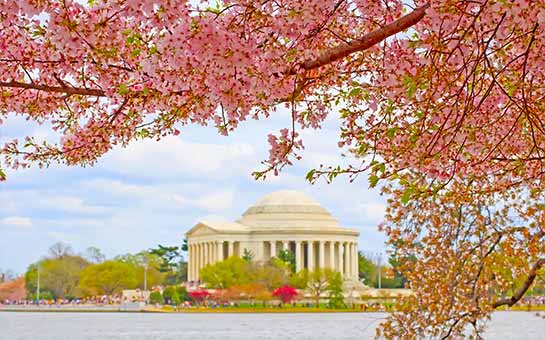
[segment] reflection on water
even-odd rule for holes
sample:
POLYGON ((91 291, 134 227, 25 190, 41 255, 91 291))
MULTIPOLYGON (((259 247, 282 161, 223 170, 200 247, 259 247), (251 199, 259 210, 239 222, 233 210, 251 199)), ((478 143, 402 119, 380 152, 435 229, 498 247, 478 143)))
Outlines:
MULTIPOLYGON (((152 339, 165 340, 176 339, 191 340, 202 339, 211 340, 280 339, 284 340, 291 339, 297 340, 308 339, 370 339, 374 337, 376 327, 385 314, 377 313, 294 314, 153 314, 131 313, 26 313, 0 312, 0 339, 13 340, 53 340, 68 339, 72 340, 99 339, 147 340, 152 339)), ((499 312, 494 314, 489 330, 485 335, 485 339, 528 339, 545 340, 545 320, 535 316, 535 313, 517 312, 499 312)))

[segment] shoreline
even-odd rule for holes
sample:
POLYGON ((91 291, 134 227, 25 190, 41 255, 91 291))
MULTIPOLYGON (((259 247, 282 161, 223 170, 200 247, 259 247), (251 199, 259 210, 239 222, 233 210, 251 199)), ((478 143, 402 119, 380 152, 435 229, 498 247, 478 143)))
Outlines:
POLYGON ((287 309, 258 309, 242 308, 236 309, 232 308, 226 309, 214 309, 202 308, 174 310, 149 308, 150 309, 132 310, 110 309, 89 309, 81 308, 75 309, 53 308, 0 308, 0 312, 40 313, 42 312, 49 313, 150 313, 173 314, 270 314, 293 313, 299 314, 302 313, 375 313, 380 311, 373 310, 345 309, 340 309, 336 310, 332 309, 291 308, 287 309))
MULTIPOLYGON (((342 309, 308 308, 299 308, 295 307, 283 308, 197 308, 174 310, 162 308, 147 308, 135 310, 126 310, 118 308, 113 308, 101 309, 100 307, 94 308, 4 308, 0 307, 0 312, 33 313, 150 313, 173 314, 284 314, 314 314, 321 313, 325 314, 342 313, 389 313, 390 311, 368 309, 364 310, 354 308, 342 309)), ((545 306, 541 306, 529 308, 520 306, 519 308, 503 309, 495 310, 499 312, 535 312, 533 313, 545 312, 545 306)))

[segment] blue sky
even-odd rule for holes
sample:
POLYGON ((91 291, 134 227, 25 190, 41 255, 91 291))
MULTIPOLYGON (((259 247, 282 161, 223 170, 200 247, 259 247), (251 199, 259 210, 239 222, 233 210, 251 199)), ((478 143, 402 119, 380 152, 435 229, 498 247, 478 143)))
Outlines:
MULTIPOLYGON (((305 172, 322 164, 334 165, 345 162, 337 145, 339 132, 337 115, 332 114, 321 130, 302 130, 306 150, 301 153, 304 158, 275 177, 271 175, 264 181, 254 181, 251 174, 268 155, 267 134, 289 125, 289 116, 281 110, 269 119, 245 122, 228 137, 220 136, 213 127, 190 126, 182 128, 180 136, 167 138, 161 141, 139 141, 126 148, 117 148, 99 160, 95 166, 86 168, 54 165, 46 169, 33 169, 8 173, 8 181, 0 186, 0 269, 11 269, 21 274, 29 264, 43 256, 51 244, 60 241, 68 243, 77 251, 82 251, 89 246, 97 246, 109 257, 128 252, 135 252, 161 244, 170 245, 181 243, 184 233, 200 219, 236 219, 258 198, 272 191, 286 189, 305 191, 330 211, 343 226, 355 228, 361 231, 359 249, 368 252, 383 251, 385 237, 376 229, 383 215, 385 199, 375 190, 370 190, 365 175, 350 184, 347 177, 340 177, 331 184, 321 182, 311 186, 305 179, 305 172)), ((0 141, 29 134, 53 140, 57 137, 45 127, 36 126, 18 118, 10 117, 0 129, 0 141)))

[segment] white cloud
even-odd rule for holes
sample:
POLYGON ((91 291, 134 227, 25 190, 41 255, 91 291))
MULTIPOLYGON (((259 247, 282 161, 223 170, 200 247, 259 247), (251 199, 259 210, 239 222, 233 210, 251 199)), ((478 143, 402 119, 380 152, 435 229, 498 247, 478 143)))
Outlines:
POLYGON ((373 219, 379 221, 381 221, 384 217, 386 206, 385 204, 370 202, 372 203, 366 203, 362 205, 362 208, 365 214, 369 219, 373 219))
POLYGON ((63 210, 66 212, 78 214, 102 214, 108 211, 106 207, 86 204, 81 198, 73 196, 53 196, 47 198, 43 203, 44 206, 50 208, 55 208, 63 210))
MULTIPOLYGON (((7 190, 0 193, 0 202, 2 202, 2 206, 0 206, 0 213, 17 215, 42 212, 54 213, 60 211, 73 214, 103 214, 108 212, 108 208, 104 206, 88 204, 86 201, 78 196, 70 194, 58 194, 52 189, 44 190, 7 190)), ((78 192, 77 194, 87 198, 85 193, 78 192)))
POLYGON ((224 211, 232 207, 234 200, 234 192, 227 190, 219 191, 215 191, 215 183, 209 186, 201 184, 188 182, 162 182, 152 185, 147 185, 129 184, 124 182, 105 179, 97 179, 83 184, 86 189, 94 190, 98 193, 104 192, 108 194, 108 200, 110 204, 117 205, 117 204, 126 205, 129 201, 134 208, 137 205, 146 209, 153 208, 156 213, 160 211, 177 211, 197 208, 209 212, 213 212, 224 211))
POLYGON ((15 229, 15 230, 22 231, 26 231, 31 229, 33 224, 31 219, 26 217, 16 216, 10 216, 4 218, 0 220, 0 224, 3 225, 16 228, 15 229))
POLYGON ((189 200, 184 197, 178 194, 172 194, 171 199, 178 204, 182 205, 187 204, 188 201, 189 200))
POLYGON ((218 212, 227 210, 231 208, 234 202, 235 194, 231 191, 222 191, 220 192, 214 192, 200 197, 194 204, 199 208, 208 211, 214 212, 218 212))
POLYGON ((253 161, 256 157, 254 147, 246 143, 231 144, 227 145, 207 143, 191 143, 177 137, 168 137, 158 142, 150 140, 141 141, 131 144, 128 148, 114 150, 99 163, 108 169, 126 175, 157 179, 158 178, 164 179, 180 177, 217 178, 224 178, 250 172, 258 162, 253 161))

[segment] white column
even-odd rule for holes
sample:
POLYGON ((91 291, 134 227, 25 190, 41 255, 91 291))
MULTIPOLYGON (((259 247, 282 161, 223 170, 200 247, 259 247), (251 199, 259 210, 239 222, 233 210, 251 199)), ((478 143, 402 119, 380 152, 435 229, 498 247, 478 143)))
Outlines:
POLYGON ((195 272, 196 256, 196 252, 195 245, 193 244, 191 245, 190 246, 190 267, 191 277, 190 281, 194 281, 195 279, 195 272))
POLYGON ((307 241, 307 259, 308 269, 309 271, 313 271, 314 269, 314 242, 312 241, 307 241))
POLYGON ((232 241, 228 241, 228 257, 229 257, 233 256, 234 252, 234 242, 232 241))
POLYGON ((335 258, 336 258, 335 253, 335 242, 333 241, 329 241, 329 246, 330 256, 329 261, 330 259, 330 269, 336 271, 335 258))
POLYGON ((339 270, 344 279, 345 276, 344 265, 344 242, 340 242, 339 245, 339 270))
POLYGON ((254 260, 257 261, 263 261, 265 260, 264 247, 264 241, 258 241, 257 244, 256 254, 254 254, 254 260))
POLYGON ((303 261, 302 260, 302 256, 301 241, 295 241, 295 258, 296 268, 296 272, 298 272, 302 269, 302 265, 303 261))
POLYGON ((352 244, 353 243, 349 242, 347 244, 347 251, 348 249, 347 256, 347 273, 349 278, 352 278, 353 276, 353 249, 352 244))
POLYGON ((209 261, 209 245, 206 241, 204 244, 204 261, 203 266, 204 266, 208 265, 209 261))
POLYGON ((277 257, 276 245, 276 241, 270 241, 270 255, 271 259, 273 257, 277 257))
POLYGON ((199 269, 199 280, 200 278, 200 269, 202 269, 204 267, 205 263, 205 248, 204 243, 200 243, 200 252, 199 269))
POLYGON ((211 260, 211 249, 210 242, 206 242, 205 245, 206 253, 206 257, 205 266, 210 264, 211 260))
POLYGON ((217 254, 216 259, 218 262, 223 261, 223 241, 218 241, 217 244, 217 254))
POLYGON ((199 280, 200 280, 200 270, 202 266, 203 256, 203 252, 202 245, 203 244, 199 243, 196 245, 197 249, 197 255, 196 274, 196 279, 199 280))
POLYGON ((281 250, 289 250, 289 241, 283 241, 283 249, 281 250))
POLYGON ((188 244, 188 257, 187 261, 188 269, 187 280, 188 282, 192 280, 192 272, 191 267, 193 262, 192 251, 192 245, 188 244))
POLYGON ((216 253, 217 247, 216 242, 211 242, 210 245, 210 252, 211 254, 210 259, 210 263, 213 264, 215 263, 217 259, 217 255, 216 253))
POLYGON ((199 281, 201 278, 201 270, 203 266, 204 268, 204 245, 203 243, 199 243, 199 281))
POLYGON ((358 249, 357 242, 354 242, 353 246, 354 248, 354 276, 355 280, 359 280, 359 262, 358 249))
POLYGON ((323 270, 325 267, 325 242, 320 240, 319 243, 318 253, 319 259, 319 268, 323 270))

